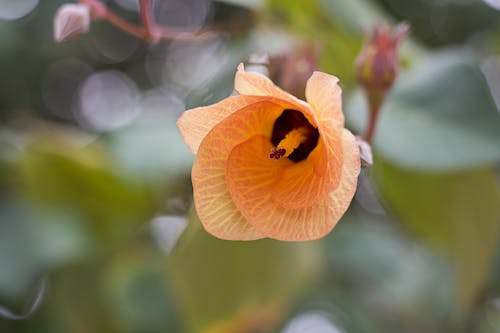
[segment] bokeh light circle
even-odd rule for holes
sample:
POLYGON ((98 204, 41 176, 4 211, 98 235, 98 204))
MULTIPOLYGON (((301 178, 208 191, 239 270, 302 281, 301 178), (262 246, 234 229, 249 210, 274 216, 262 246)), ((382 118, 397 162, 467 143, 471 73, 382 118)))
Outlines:
POLYGON ((118 71, 101 71, 93 74, 86 79, 82 86, 79 96, 79 106, 76 112, 77 117, 81 125, 86 128, 97 131, 109 131, 126 125, 130 123, 139 115, 140 111, 138 104, 140 100, 140 94, 136 85, 124 74, 118 71))
POLYGON ((85 78, 91 74, 93 70, 89 65, 75 58, 67 58, 53 63, 49 68, 44 77, 41 88, 42 92, 42 97, 49 112, 57 117, 70 120, 74 118, 72 111, 77 100, 79 89, 85 78))
POLYGON ((318 312, 311 312, 302 314, 294 318, 287 324, 282 333, 302 333, 306 332, 323 333, 342 333, 326 316, 318 312))
POLYGON ((0 19, 11 20, 15 20, 21 18, 26 15, 30 13, 38 4, 40 0, 0 0, 0 19))

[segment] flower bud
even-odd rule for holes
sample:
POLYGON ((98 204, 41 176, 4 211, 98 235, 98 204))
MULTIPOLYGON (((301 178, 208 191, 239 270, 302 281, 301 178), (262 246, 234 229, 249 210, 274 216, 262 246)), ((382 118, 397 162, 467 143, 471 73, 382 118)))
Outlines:
POLYGON ((369 115, 368 126, 363 138, 370 144, 374 135, 380 109, 385 97, 390 90, 397 76, 399 67, 398 64, 397 49, 399 44, 409 31, 409 27, 405 22, 396 26, 393 31, 387 24, 375 24, 371 37, 366 40, 363 48, 358 56, 355 66, 356 77, 365 90, 368 99, 369 115))
POLYGON ((376 23, 374 27, 372 36, 367 40, 356 61, 355 69, 357 78, 361 85, 369 92, 377 92, 382 95, 391 88, 398 74, 398 66, 397 49, 399 44, 409 31, 409 26, 404 23, 397 25, 393 31, 388 25, 376 23))
POLYGON ((307 80, 317 68, 318 58, 318 50, 312 45, 308 43, 297 43, 292 49, 279 55, 273 56, 269 59, 270 77, 273 82, 275 82, 282 88, 288 92, 300 98, 305 99, 305 88, 307 80))
POLYGON ((65 41, 76 36, 86 33, 89 29, 90 23, 90 9, 87 5, 81 4, 63 4, 58 10, 54 19, 54 37, 55 41, 60 42, 65 41))

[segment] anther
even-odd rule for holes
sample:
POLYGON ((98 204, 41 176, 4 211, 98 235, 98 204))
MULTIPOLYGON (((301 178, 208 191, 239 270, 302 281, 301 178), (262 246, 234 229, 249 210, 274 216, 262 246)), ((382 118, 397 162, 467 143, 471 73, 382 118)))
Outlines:
POLYGON ((286 150, 282 148, 273 148, 269 156, 272 159, 278 160, 286 154, 286 150))

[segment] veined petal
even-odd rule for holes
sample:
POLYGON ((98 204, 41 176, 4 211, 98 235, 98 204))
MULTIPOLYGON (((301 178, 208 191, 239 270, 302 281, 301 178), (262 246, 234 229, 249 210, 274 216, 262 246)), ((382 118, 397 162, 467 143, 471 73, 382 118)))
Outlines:
POLYGON ((341 129, 344 125, 344 116, 342 110, 341 89, 338 83, 339 79, 334 76, 324 73, 315 71, 308 81, 306 87, 306 97, 307 101, 311 106, 319 122, 330 121, 341 129))
POLYGON ((316 204, 337 187, 340 183, 343 159, 343 152, 341 139, 342 129, 337 128, 330 122, 321 122, 319 128, 320 136, 316 147, 310 154, 307 159, 291 165, 283 170, 280 178, 273 188, 273 200, 282 206, 288 208, 298 208, 307 207, 316 204))
POLYGON ((330 193, 326 202, 332 218, 338 221, 343 215, 348 208, 356 191, 358 178, 361 168, 359 147, 353 134, 348 129, 343 129, 342 136, 343 163, 342 168, 342 175, 339 186, 334 191, 330 193))
POLYGON ((273 147, 268 137, 261 135, 255 135, 243 142, 233 148, 229 156, 226 173, 229 191, 239 209, 243 211, 247 211, 252 210, 255 204, 264 201, 272 201, 272 190, 279 178, 285 168, 290 166, 294 163, 287 159, 283 159, 277 160, 269 158, 269 153, 273 147))
POLYGON ((242 63, 240 63, 235 77, 235 90, 238 91, 241 95, 264 96, 270 96, 284 101, 290 105, 290 108, 300 111, 304 114, 311 124, 317 126, 317 120, 313 111, 308 104, 276 86, 269 78, 259 73, 253 72, 246 72, 242 63))
POLYGON ((335 188, 338 185, 341 174, 343 159, 342 138, 343 128, 338 128, 330 121, 325 121, 320 123, 319 127, 320 139, 317 148, 310 154, 309 158, 313 161, 315 170, 316 173, 330 180, 335 188))
POLYGON ((338 79, 334 76, 320 72, 314 72, 310 79, 308 80, 306 88, 306 97, 318 121, 318 128, 320 135, 320 142, 315 150, 311 153, 310 157, 314 162, 316 175, 317 174, 322 176, 331 183, 325 183, 325 187, 332 189, 336 188, 339 184, 343 162, 342 133, 344 126, 344 117, 342 110, 341 89, 338 84, 338 79))
MULTIPOLYGON (((340 172, 337 178, 327 178, 326 171, 320 174, 315 171, 315 164, 312 157, 298 163, 293 163, 282 170, 279 177, 271 190, 273 201, 284 207, 291 208, 300 208, 312 206, 322 200, 330 192, 331 192, 338 183, 340 178, 340 172)), ((325 151, 323 148, 317 150, 324 155, 325 151)), ((323 163, 324 157, 318 163, 323 163)))
POLYGON ((247 96, 240 95, 236 96, 231 96, 213 105, 191 109, 184 112, 177 122, 179 128, 185 142, 191 151, 196 154, 199 146, 203 139, 213 127, 234 112, 254 103, 265 100, 269 100, 270 99, 262 96, 247 96))
POLYGON ((319 176, 330 179, 330 188, 337 186, 340 178, 335 170, 340 170, 340 166, 342 162, 342 155, 340 147, 340 134, 343 127, 343 116, 341 108, 341 103, 340 88, 337 84, 338 80, 336 77, 317 72, 308 81, 308 85, 305 91, 309 90, 309 98, 317 104, 318 111, 313 110, 308 104, 300 100, 279 88, 268 78, 258 73, 250 72, 245 72, 243 64, 239 64, 235 79, 235 88, 240 94, 245 95, 272 96, 285 102, 290 104, 289 108, 293 108, 303 113, 310 123, 319 129, 320 133, 320 141, 317 148, 311 153, 309 157, 314 165, 315 173, 319 176), (331 108, 325 98, 332 97, 335 107, 331 108), (340 123, 332 121, 337 118, 342 120, 342 126, 336 126, 340 123), (327 149, 325 152, 320 147, 324 145, 327 149), (322 82, 328 86, 324 88, 321 86, 322 82), (333 165, 326 163, 328 161, 333 161, 333 165), (332 96, 327 92, 332 89, 332 96), (318 117, 322 117, 321 123, 318 117), (330 115, 330 111, 335 113, 330 115))
MULTIPOLYGON (((228 190, 226 172, 227 160, 231 151, 236 146, 254 136, 258 135, 270 137, 274 121, 282 112, 283 106, 267 101, 261 101, 247 106, 226 118, 213 128, 202 141, 199 147, 192 171, 192 179, 194 194, 195 207, 199 217, 206 230, 215 236, 223 239, 250 240, 264 237, 245 221, 228 190)), ((267 157, 270 151, 266 151, 267 157)))
POLYGON ((235 147, 231 152, 227 170, 229 191, 236 205, 249 224, 253 225, 262 235, 285 241, 301 241, 317 239, 327 234, 336 224, 348 207, 356 190, 357 178, 360 168, 359 151, 354 138, 348 130, 342 130, 342 150, 344 158, 339 185, 326 198, 314 205, 297 209, 284 207, 271 199, 271 194, 274 183, 270 180, 280 174, 282 168, 288 166, 276 164, 274 166, 265 158, 261 157, 269 147, 262 137, 257 136, 235 147), (255 182, 249 182, 248 179, 255 179, 255 182))

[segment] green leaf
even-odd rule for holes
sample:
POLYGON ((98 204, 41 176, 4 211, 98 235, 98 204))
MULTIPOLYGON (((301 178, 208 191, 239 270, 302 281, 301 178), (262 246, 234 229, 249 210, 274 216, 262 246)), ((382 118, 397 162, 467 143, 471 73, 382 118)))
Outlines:
POLYGON ((3 202, 0 207, 0 302, 11 301, 17 304, 22 303, 32 296, 32 290, 36 282, 51 269, 81 258, 87 252, 90 245, 88 240, 73 217, 61 211, 49 214, 45 212, 31 210, 29 206, 19 202, 3 202))
MULTIPOLYGON (((130 242, 116 253, 103 265, 102 290, 107 309, 113 316, 117 331, 122 332, 138 333, 147 332, 151 333, 174 332, 182 332, 179 326, 180 318, 165 281, 165 255, 157 251, 149 244, 139 240, 130 242)), ((78 317, 78 312, 73 314, 78 317)))
POLYGON ((170 258, 168 270, 174 291, 179 300, 189 328, 194 332, 234 332, 275 328, 288 308, 291 301, 317 275, 319 268, 319 242, 299 243, 287 243, 271 240, 262 240, 250 242, 226 241, 215 238, 202 229, 199 222, 192 213, 192 221, 170 258))
MULTIPOLYGON (((94 146, 87 146, 86 148, 68 147, 66 143, 51 141, 45 143, 40 142, 25 150, 19 158, 16 167, 16 177, 20 180, 19 192, 36 205, 46 210, 69 212, 83 222, 91 235, 105 247, 129 238, 138 226, 149 220, 153 213, 157 203, 151 191, 141 183, 122 177, 116 172, 116 168, 104 156, 104 152, 94 146)), ((69 140, 69 137, 60 137, 59 140, 69 140)))
MULTIPOLYGON (((296 1, 292 2, 284 0, 270 0, 267 5, 266 12, 274 16, 273 19, 280 19, 294 31, 298 37, 310 42, 322 48, 319 64, 319 68, 326 72, 333 73, 342 79, 343 84, 349 85, 354 83, 353 64, 362 43, 362 33, 359 25, 355 26, 352 20, 346 20, 344 15, 335 14, 334 0, 296 1)), ((362 8, 363 15, 373 16, 378 14, 371 12, 371 6, 366 6, 366 1, 360 0, 351 5, 343 6, 354 12, 362 8)))
POLYGON ((347 332, 402 332, 407 331, 432 332, 437 322, 442 323, 451 315, 453 302, 452 297, 454 291, 449 281, 453 276, 449 264, 442 258, 422 246, 415 246, 414 241, 400 231, 387 217, 368 214, 354 204, 333 231, 325 239, 327 246, 327 273, 321 284, 317 286, 317 295, 314 303, 326 303, 332 305, 327 310, 347 332), (384 320, 389 312, 392 320, 384 320), (341 315, 348 312, 348 316, 341 315))
MULTIPOLYGON (((425 61, 414 67, 412 71, 402 76, 396 85, 395 90, 388 98, 382 109, 374 142, 375 153, 380 153, 384 158, 403 167, 421 170, 456 170, 500 161, 500 115, 491 96, 488 86, 475 60, 464 52, 448 51, 430 57, 425 61)), ((367 107, 364 96, 359 92, 351 97, 347 104, 347 120, 359 133, 365 128, 367 107)))
POLYGON ((333 22, 339 22, 353 33, 362 34, 364 28, 371 27, 375 22, 379 21, 384 17, 384 13, 372 1, 362 0, 353 0, 349 1, 337 0, 318 0, 319 4, 329 19, 333 22))
POLYGON ((110 141, 110 147, 116 161, 119 169, 124 171, 128 174, 139 179, 164 179, 190 173, 194 157, 185 144, 175 123, 176 119, 167 116, 165 117, 150 117, 127 128, 112 134, 110 141))
POLYGON ((389 206, 407 230, 415 235, 425 243, 440 251, 451 259, 457 278, 456 291, 457 316, 466 314, 484 287, 488 278, 497 243, 500 223, 500 191, 496 183, 494 170, 488 166, 452 173, 420 173, 401 168, 379 159, 375 164, 374 176, 382 194, 389 206))

